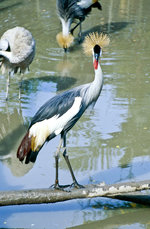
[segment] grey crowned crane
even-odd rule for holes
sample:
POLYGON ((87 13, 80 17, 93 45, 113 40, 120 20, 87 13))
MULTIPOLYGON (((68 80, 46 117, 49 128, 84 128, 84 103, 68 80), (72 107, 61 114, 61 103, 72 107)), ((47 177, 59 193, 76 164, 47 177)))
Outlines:
POLYGON ((62 32, 58 33, 56 37, 58 43, 60 47, 64 48, 65 52, 69 48, 72 43, 74 39, 73 35, 73 31, 79 26, 80 26, 79 36, 81 37, 81 31, 82 33, 81 26, 82 22, 84 21, 86 16, 89 15, 89 14, 94 7, 100 9, 98 10, 102 10, 101 4, 97 1, 99 0, 57 0, 57 8, 58 16, 61 22, 62 26, 62 32), (71 24, 73 23, 76 22, 76 24, 71 30, 71 24))
MULTIPOLYGON (((7 82, 6 85, 6 100, 8 99, 8 95, 10 79, 11 76, 19 71, 22 75, 24 73, 26 69, 29 69, 29 66, 33 60, 33 59, 35 55, 35 41, 32 35, 29 31, 22 27, 14 27, 14 28, 7 30, 2 36, 0 40, 0 67, 3 75, 7 72, 8 76, 7 82)), ((19 100, 20 98, 20 90, 21 84, 20 82, 19 91, 19 100)))
POLYGON ((89 105, 94 104, 98 98, 100 94, 103 84, 103 76, 101 67, 98 61, 102 52, 102 48, 109 44, 109 39, 107 35, 99 34, 94 32, 85 38, 83 45, 85 53, 89 54, 93 54, 93 62, 95 74, 95 78, 91 83, 82 85, 72 89, 63 92, 53 97, 49 100, 40 108, 32 119, 31 123, 26 134, 23 139, 19 147, 17 152, 17 156, 21 162, 25 159, 25 163, 35 162, 38 153, 45 143, 45 142, 49 141, 56 136, 60 134, 61 138, 58 149, 55 156, 56 168, 56 177, 54 187, 56 188, 60 188, 58 177, 58 167, 59 153, 63 144, 63 155, 69 168, 73 180, 73 184, 77 187, 83 187, 79 185, 75 177, 67 154, 66 147, 66 135, 68 131, 72 128, 82 115, 89 105))

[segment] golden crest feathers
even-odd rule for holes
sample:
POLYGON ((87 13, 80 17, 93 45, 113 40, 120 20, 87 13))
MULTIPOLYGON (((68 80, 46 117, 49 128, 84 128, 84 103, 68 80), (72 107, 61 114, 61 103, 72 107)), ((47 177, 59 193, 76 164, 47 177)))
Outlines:
POLYGON ((107 34, 103 34, 103 33, 100 34, 97 32, 94 33, 94 32, 86 36, 83 44, 83 49, 85 53, 85 54, 90 55, 92 54, 92 51, 94 47, 97 44, 98 45, 103 49, 105 47, 109 45, 110 40, 107 34))
POLYGON ((66 36, 63 35, 61 31, 60 33, 57 34, 56 38, 58 43, 60 47, 65 48, 69 48, 72 43, 73 43, 74 39, 74 37, 70 34, 69 34, 66 36))

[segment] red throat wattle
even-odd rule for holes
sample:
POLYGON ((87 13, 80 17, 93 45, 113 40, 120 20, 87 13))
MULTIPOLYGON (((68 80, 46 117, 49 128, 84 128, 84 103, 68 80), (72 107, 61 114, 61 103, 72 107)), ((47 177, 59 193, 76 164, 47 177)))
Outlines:
POLYGON ((98 62, 95 58, 93 65, 94 65, 94 66, 95 71, 98 67, 98 62))

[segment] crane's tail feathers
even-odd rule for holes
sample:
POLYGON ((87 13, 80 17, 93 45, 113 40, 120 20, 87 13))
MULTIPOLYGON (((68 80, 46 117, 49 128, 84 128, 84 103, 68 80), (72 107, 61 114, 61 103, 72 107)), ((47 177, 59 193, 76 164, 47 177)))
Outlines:
POLYGON ((22 163, 24 159, 25 159, 25 163, 28 164, 31 160, 31 162, 35 162, 37 155, 39 151, 40 150, 36 151, 32 151, 32 137, 29 137, 29 132, 27 132, 22 141, 17 151, 17 157, 22 163), (25 158, 26 157, 26 160, 25 158))
POLYGON ((21 161, 25 160, 24 159, 31 150, 31 138, 29 136, 29 132, 27 132, 22 141, 17 151, 17 158, 21 161))
POLYGON ((26 157, 25 164, 28 164, 30 162, 34 163, 35 162, 39 151, 35 151, 34 153, 34 151, 30 151, 26 157))
POLYGON ((93 32, 86 36, 83 44, 83 49, 85 53, 85 54, 90 55, 92 55, 92 51, 95 45, 99 45, 102 49, 107 46, 109 45, 110 40, 107 34, 100 33, 100 34, 97 32, 93 32))
POLYGON ((97 1, 96 1, 92 4, 92 8, 99 8, 97 9, 102 10, 102 5, 97 1))

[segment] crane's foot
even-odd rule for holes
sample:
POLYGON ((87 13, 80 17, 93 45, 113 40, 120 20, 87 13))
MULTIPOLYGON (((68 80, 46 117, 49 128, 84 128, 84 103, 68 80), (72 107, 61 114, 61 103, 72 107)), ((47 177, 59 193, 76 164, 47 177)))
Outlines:
POLYGON ((85 188, 82 184, 81 186, 78 182, 74 182, 69 186, 72 188, 77 188, 78 189, 85 188))
POLYGON ((50 188, 59 190, 63 190, 63 191, 69 187, 71 186, 69 185, 64 185, 54 184, 50 186, 50 188))
POLYGON ((50 186, 50 188, 58 190, 67 191, 69 191, 69 189, 76 188, 78 189, 85 188, 84 186, 79 184, 80 183, 74 182, 70 185, 64 185, 54 184, 50 186))

